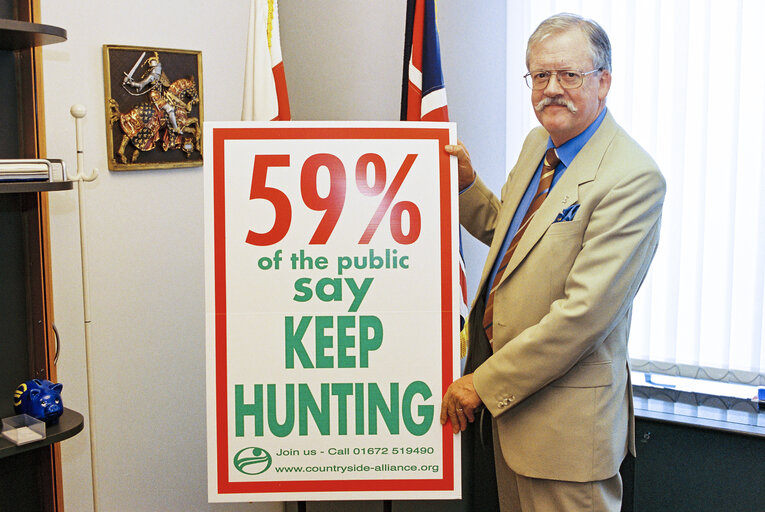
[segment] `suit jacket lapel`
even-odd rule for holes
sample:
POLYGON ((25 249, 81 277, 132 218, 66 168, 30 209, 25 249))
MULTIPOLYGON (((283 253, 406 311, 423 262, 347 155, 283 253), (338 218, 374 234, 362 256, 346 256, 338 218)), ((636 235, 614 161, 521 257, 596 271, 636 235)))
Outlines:
POLYGON ((535 214, 519 243, 503 275, 502 280, 507 279, 523 260, 544 234, 560 212, 567 206, 574 204, 578 201, 578 188, 582 184, 593 180, 599 167, 604 154, 616 132, 617 126, 611 115, 607 112, 602 124, 588 142, 578 154, 535 214))

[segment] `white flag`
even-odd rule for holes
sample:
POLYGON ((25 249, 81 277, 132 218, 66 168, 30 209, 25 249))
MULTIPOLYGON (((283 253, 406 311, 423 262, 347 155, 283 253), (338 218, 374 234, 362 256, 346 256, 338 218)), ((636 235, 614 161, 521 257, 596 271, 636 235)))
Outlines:
POLYGON ((250 17, 247 46, 242 114, 242 120, 290 120, 290 115, 288 97, 280 44, 277 0, 251 0, 250 17))

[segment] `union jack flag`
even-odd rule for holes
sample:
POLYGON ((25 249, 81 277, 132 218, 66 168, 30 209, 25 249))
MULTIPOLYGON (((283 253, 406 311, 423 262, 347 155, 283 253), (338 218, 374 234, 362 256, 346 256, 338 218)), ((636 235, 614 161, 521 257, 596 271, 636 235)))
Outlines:
MULTIPOLYGON (((435 0, 408 0, 402 89, 401 120, 418 121, 448 121, 448 108, 441 64, 439 40, 436 22, 436 9, 435 0)), ((463 329, 468 310, 466 276, 460 233, 459 238, 459 274, 458 279, 460 287, 460 330, 463 329)))

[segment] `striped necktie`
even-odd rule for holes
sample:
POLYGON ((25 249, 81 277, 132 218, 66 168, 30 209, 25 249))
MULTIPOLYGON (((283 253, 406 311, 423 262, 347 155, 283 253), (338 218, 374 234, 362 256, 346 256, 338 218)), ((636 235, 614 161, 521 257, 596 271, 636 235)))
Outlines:
POLYGON ((486 334, 490 342, 493 342, 493 313, 494 295, 497 287, 500 282, 505 269, 509 262, 522 236, 535 213, 547 196, 552 186, 552 182, 556 166, 561 162, 554 148, 549 148, 546 152, 538 189, 525 215, 521 224, 502 258, 491 286, 489 296, 485 306, 485 311, 483 319, 483 323, 486 334))

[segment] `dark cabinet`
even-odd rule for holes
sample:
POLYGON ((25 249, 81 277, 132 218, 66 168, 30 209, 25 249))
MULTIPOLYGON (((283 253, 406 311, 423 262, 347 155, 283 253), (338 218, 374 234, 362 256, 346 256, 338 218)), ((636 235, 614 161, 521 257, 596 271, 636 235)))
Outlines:
POLYGON ((728 511, 757 512, 765 510, 765 437, 679 423, 641 418, 636 423, 637 458, 629 458, 622 467, 625 491, 623 512, 661 512, 665 511, 684 512, 715 512, 728 511))

